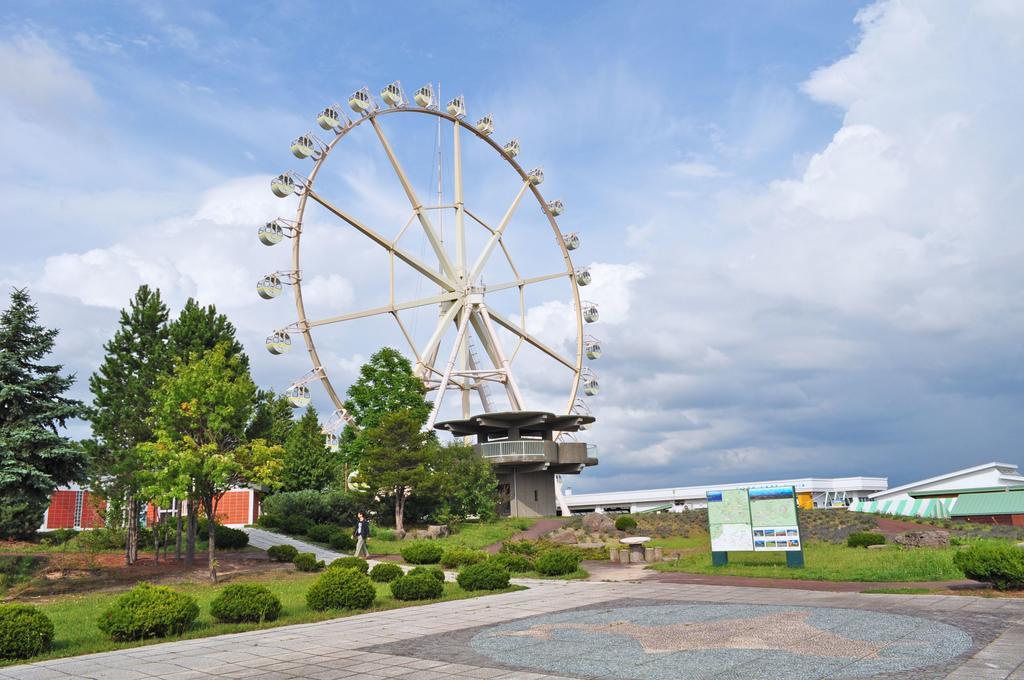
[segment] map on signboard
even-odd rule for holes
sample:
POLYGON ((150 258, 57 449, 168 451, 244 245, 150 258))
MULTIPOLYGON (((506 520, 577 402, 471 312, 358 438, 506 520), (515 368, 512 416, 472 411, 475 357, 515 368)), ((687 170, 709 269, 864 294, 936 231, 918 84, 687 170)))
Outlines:
POLYGON ((712 551, 750 551, 753 546, 752 530, 750 518, 750 511, 746 489, 728 489, 719 491, 711 491, 707 492, 709 527, 712 551))
POLYGON ((794 499, 794 492, 792 487, 770 487, 768 488, 749 489, 750 520, 754 527, 797 526, 796 505, 794 499))

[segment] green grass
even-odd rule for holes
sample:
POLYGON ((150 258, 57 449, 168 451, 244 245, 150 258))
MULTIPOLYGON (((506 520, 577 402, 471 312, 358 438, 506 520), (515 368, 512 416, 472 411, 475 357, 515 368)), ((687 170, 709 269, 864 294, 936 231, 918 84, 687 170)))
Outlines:
POLYGON ((536 571, 512 574, 513 578, 525 578, 549 580, 583 580, 589 578, 590 574, 584 568, 578 568, 573 572, 567 574, 555 576, 544 575, 536 571))
POLYGON ((925 588, 915 588, 911 587, 903 588, 896 587, 892 588, 877 588, 862 590, 861 593, 868 594, 928 594, 933 592, 932 590, 925 588))
POLYGON ((707 547, 709 542, 708 537, 705 535, 696 537, 682 536, 673 536, 665 538, 651 538, 653 539, 644 546, 656 547, 660 547, 668 549, 687 549, 707 547))
POLYGON ((712 567, 710 553, 703 551, 683 556, 678 560, 656 564, 648 567, 657 571, 808 580, 882 582, 940 581, 962 579, 963 575, 953 564, 952 560, 957 548, 933 549, 928 548, 871 550, 826 543, 810 543, 805 546, 805 567, 801 569, 787 569, 784 553, 730 553, 728 566, 712 567))
MULTIPOLYGON (((528 528, 536 522, 536 518, 503 518, 492 522, 480 523, 466 523, 459 525, 458 531, 449 537, 435 540, 435 542, 443 546, 457 546, 475 549, 481 549, 493 544, 507 540, 515 534, 528 528)), ((395 555, 400 554, 402 545, 408 545, 408 541, 386 541, 371 536, 368 542, 368 550, 373 554, 388 554, 395 555)))
POLYGON ((80 655, 174 640, 197 638, 337 618, 364 613, 450 600, 456 600, 525 589, 521 586, 511 586, 506 590, 491 592, 486 591, 468 592, 452 582, 445 582, 443 596, 436 600, 416 602, 402 602, 392 598, 388 584, 375 584, 378 594, 371 610, 314 612, 305 605, 305 592, 319 574, 284 573, 274 576, 274 580, 248 579, 233 579, 230 583, 260 582, 279 596, 284 607, 278 621, 261 624, 226 624, 217 622, 209 614, 210 602, 224 585, 198 584, 174 586, 175 590, 194 596, 202 612, 191 630, 184 635, 130 643, 112 642, 102 634, 96 626, 96 620, 120 593, 106 593, 64 597, 58 601, 38 605, 55 623, 55 636, 53 649, 48 653, 34 658, 29 661, 80 655))

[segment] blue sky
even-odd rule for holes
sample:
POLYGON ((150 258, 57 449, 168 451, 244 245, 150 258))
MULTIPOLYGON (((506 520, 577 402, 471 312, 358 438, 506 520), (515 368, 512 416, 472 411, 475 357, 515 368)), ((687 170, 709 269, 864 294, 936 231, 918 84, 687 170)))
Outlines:
MULTIPOLYGON (((1024 390, 1019 229, 1022 137, 1012 111, 1020 111, 1024 18, 1015 3, 981 2, 965 5, 907 2, 619 3, 213 3, 25 3, 0 9, 0 133, 2 218, 20 227, 0 255, 0 283, 30 286, 48 323, 62 328, 59 357, 83 379, 96 367, 120 307, 142 281, 160 286, 175 307, 191 294, 230 313, 250 350, 258 383, 281 387, 309 368, 302 356, 273 360, 261 347, 264 334, 294 319, 287 302, 256 300, 251 284, 284 259, 254 243, 254 228, 281 209, 266 189, 269 176, 300 165, 286 151, 290 139, 312 127, 315 112, 365 84, 375 91, 397 77, 409 88, 440 80, 446 95, 465 93, 471 117, 493 111, 501 138, 520 137, 523 165, 544 164, 546 195, 567 201, 563 229, 580 229, 585 240, 574 262, 592 266, 597 281, 585 294, 602 306, 601 394, 589 403, 600 424, 590 434, 602 460, 572 484, 579 491, 810 475, 888 475, 894 483, 991 460, 1019 461, 1024 390)), ((377 273, 361 256, 364 246, 323 224, 323 248, 309 262, 312 291, 324 302, 360 307, 377 273)), ((337 196, 385 219, 394 196, 369 148, 354 139, 350 160, 337 168, 337 196)), ((330 371, 342 389, 377 342, 398 342, 369 329, 324 337, 330 371)), ((428 184, 430 141, 418 130, 394 132, 428 184)), ((557 338, 558 297, 536 299, 527 317, 557 338)), ((539 404, 555 389, 540 371, 523 372, 539 404)), ((504 202, 497 179, 478 198, 499 214, 504 202)))

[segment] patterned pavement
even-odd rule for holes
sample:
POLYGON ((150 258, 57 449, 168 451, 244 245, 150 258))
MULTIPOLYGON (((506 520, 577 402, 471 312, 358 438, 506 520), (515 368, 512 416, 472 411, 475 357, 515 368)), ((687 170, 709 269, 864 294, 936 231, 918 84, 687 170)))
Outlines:
POLYGON ((180 680, 203 678, 498 678, 505 680, 684 678, 958 678, 1024 678, 1024 600, 956 596, 880 595, 686 584, 525 581, 530 590, 245 633, 151 645, 101 654, 0 668, 0 678, 162 678, 180 680))

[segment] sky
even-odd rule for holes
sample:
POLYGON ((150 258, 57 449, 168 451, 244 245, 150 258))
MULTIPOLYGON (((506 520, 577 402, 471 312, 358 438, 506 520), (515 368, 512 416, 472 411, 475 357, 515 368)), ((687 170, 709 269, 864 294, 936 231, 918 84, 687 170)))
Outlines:
MULTIPOLYGON (((886 475, 892 485, 994 460, 1018 464, 1024 433, 1024 232, 1024 174, 1021 170, 1024 55, 1024 5, 1014 0, 831 2, 758 2, 281 3, 25 2, 0 7, 0 216, 12 231, 0 249, 0 287, 28 286, 46 324, 60 329, 55 358, 78 376, 75 395, 88 401, 87 376, 98 366, 120 310, 142 282, 159 288, 174 311, 191 295, 231 316, 247 349, 257 384, 281 390, 311 368, 302 350, 274 358, 262 348, 266 334, 296 320, 290 290, 273 302, 258 299, 254 284, 266 272, 290 268, 286 243, 267 249, 255 240, 256 227, 273 218, 294 216, 295 200, 272 197, 268 180, 282 171, 310 171, 287 150, 293 137, 315 128, 316 113, 365 85, 374 93, 397 78, 409 92, 430 81, 445 97, 464 94, 470 120, 492 112, 498 141, 519 138, 523 167, 544 166, 543 195, 566 202, 559 226, 582 236, 573 265, 590 268, 595 282, 580 291, 602 314, 586 333, 600 339, 605 353, 592 364, 602 391, 586 401, 598 421, 587 435, 601 463, 565 483, 577 492, 813 476, 886 475)), ((316 319, 374 306, 387 297, 387 260, 379 249, 321 210, 306 217, 302 258, 303 294, 316 319)), ((411 213, 379 146, 365 125, 340 141, 318 181, 332 201, 394 236, 411 213)), ((396 328, 371 319, 362 325, 328 326, 315 338, 325 369, 342 392, 363 362, 382 343, 405 349, 396 328)), ((481 141, 466 148, 467 206, 496 222, 514 196, 515 177, 481 141)), ((568 286, 531 289, 524 311, 495 293, 493 304, 555 347, 572 350, 568 286)), ((427 204, 437 181, 436 131, 430 121, 383 118, 397 152, 427 204)), ((518 211, 509 228, 510 257, 527 272, 548 273, 561 256, 536 204, 518 211)), ((527 348, 514 366, 529 406, 564 410, 569 383, 527 348)), ((433 294, 405 271, 396 278, 408 300, 433 294)), ((441 184, 449 196, 452 155, 443 136, 441 184)), ((428 308, 409 321, 417 338, 432 327, 428 308)), ((403 242, 411 252, 425 253, 412 228, 403 242)), ((311 386, 321 413, 331 409, 322 388, 311 386)), ((496 263, 484 276, 491 283, 509 274, 496 263)))

